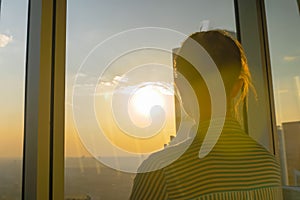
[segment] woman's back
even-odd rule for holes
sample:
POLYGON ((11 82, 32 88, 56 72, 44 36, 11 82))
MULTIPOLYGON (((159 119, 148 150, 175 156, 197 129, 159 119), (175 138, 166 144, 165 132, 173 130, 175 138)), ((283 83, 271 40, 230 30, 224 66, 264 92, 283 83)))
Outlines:
MULTIPOLYGON (((156 171, 143 174, 138 174, 135 180, 131 199, 208 199, 219 200, 229 199, 233 200, 238 199, 253 199, 276 200, 282 199, 280 175, 280 168, 275 159, 270 153, 246 134, 235 120, 226 120, 221 136, 211 152, 205 158, 199 158, 199 152, 202 142, 202 138, 195 138, 193 143, 183 155, 169 166, 156 171)), ((157 153, 151 156, 145 162, 142 167, 153 166, 158 167, 172 157, 176 152, 181 150, 179 145, 157 153)))

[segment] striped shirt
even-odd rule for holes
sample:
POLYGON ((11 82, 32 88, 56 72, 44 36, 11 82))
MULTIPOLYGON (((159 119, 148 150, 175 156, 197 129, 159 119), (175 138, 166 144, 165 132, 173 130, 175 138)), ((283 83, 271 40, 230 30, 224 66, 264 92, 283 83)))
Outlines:
MULTIPOLYGON (((218 141, 210 153, 205 158, 199 158, 199 152, 204 136, 198 134, 187 146, 186 142, 179 145, 167 148, 160 152, 151 155, 140 167, 141 170, 151 172, 139 173, 135 178, 130 200, 175 200, 179 199, 185 200, 189 199, 198 200, 282 200, 282 193, 280 175, 280 168, 273 155, 250 137, 242 130, 238 122, 234 120, 226 120, 224 127, 218 141), (174 161, 168 166, 155 171, 150 170, 154 168, 159 168, 166 162, 170 162, 174 161), (178 158, 176 156, 178 152, 182 151, 182 148, 187 148, 185 152, 178 158)), ((200 133, 206 131, 205 125, 201 125, 200 133)))

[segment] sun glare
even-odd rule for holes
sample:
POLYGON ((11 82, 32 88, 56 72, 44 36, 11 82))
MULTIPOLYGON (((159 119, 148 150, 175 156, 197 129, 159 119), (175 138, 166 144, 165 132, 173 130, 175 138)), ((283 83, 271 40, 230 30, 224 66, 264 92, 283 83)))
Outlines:
POLYGON ((151 110, 154 106, 159 106, 163 108, 165 107, 165 98, 164 94, 162 94, 160 86, 151 85, 147 85, 138 89, 129 100, 129 114, 131 119, 134 123, 140 127, 145 127, 150 125, 151 123, 151 118, 150 114, 151 110))

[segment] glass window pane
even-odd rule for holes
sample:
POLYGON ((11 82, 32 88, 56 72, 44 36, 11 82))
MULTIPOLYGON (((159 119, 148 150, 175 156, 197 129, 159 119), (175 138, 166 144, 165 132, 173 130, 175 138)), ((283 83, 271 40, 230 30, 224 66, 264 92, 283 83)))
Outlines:
POLYGON ((23 136, 23 125, 24 93, 25 62, 26 48, 27 19, 28 1, 14 0, 2 0, 1 2, 0 45, 0 89, 1 93, 0 104, 0 178, 0 199, 21 199, 22 177, 22 158, 23 136))
MULTIPOLYGON (((124 166, 123 160, 127 160, 126 164, 136 165, 142 158, 134 156, 163 149, 176 132, 176 125, 174 96, 164 93, 161 86, 168 91, 173 90, 173 69, 165 66, 172 66, 172 52, 176 50, 187 36, 197 31, 215 28, 226 29, 235 34, 235 21, 233 1, 229 0, 224 1, 194 0, 188 2, 176 0, 158 1, 125 1, 120 0, 108 1, 91 1, 75 0, 68 1, 67 32, 67 78, 66 111, 65 182, 65 195, 67 199, 77 198, 84 199, 128 199, 131 191, 135 173, 130 173, 131 166, 124 166), (151 125, 150 116, 160 117, 161 109, 153 110, 149 116, 150 108, 155 105, 163 106, 168 116, 163 129, 157 132, 168 132, 169 136, 164 136, 154 141, 152 146, 142 145, 137 149, 132 140, 128 139, 132 136, 151 138, 153 133, 142 136, 134 130, 126 127, 127 121, 122 124, 123 107, 129 107, 129 117, 139 129, 151 125), (124 93, 129 93, 136 91, 128 101, 127 97, 124 93), (127 83, 132 85, 131 91, 124 91, 125 85, 128 89, 127 83), (114 120, 121 116, 122 120, 116 125, 114 120), (99 135, 104 132, 108 135, 99 139, 99 135), (114 136, 121 137, 121 141, 114 140, 114 136), (143 76, 139 76, 139 70, 143 71, 143 76), (143 81, 148 82, 143 85, 137 85, 143 81), (111 145, 104 141, 109 139, 111 145)), ((186 109, 196 113, 191 107, 186 109)), ((185 95, 190 95, 187 90, 185 95)))
POLYGON ((272 72, 276 114, 276 120, 278 131, 279 145, 283 184, 287 186, 285 191, 286 199, 294 199, 300 195, 299 183, 300 171, 300 88, 300 42, 299 38, 300 32, 299 9, 299 1, 293 0, 282 1, 277 0, 273 1, 265 1, 266 5, 266 9, 271 58, 272 72))

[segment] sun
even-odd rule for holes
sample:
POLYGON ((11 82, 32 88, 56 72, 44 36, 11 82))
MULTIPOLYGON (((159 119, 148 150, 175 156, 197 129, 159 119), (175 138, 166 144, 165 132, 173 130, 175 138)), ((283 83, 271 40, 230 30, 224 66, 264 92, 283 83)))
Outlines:
POLYGON ((133 95, 131 97, 129 101, 128 109, 129 115, 131 119, 134 124, 140 127, 146 127, 150 125, 152 121, 151 118, 150 114, 151 110, 154 106, 159 106, 164 109, 165 107, 166 99, 165 94, 162 93, 162 89, 161 86, 153 85, 147 85, 137 89, 133 95))

